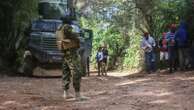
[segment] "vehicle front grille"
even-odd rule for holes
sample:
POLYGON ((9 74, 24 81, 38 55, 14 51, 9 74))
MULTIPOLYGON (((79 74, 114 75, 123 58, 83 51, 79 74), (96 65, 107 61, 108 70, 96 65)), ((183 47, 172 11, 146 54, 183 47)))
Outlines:
POLYGON ((43 38, 42 43, 43 50, 52 51, 58 51, 56 42, 56 38, 52 37, 51 38, 49 37, 50 38, 47 37, 45 38, 43 38))

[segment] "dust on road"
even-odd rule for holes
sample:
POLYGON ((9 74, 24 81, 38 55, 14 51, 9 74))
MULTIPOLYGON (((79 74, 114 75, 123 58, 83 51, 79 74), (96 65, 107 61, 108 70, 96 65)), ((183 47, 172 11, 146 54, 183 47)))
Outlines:
MULTIPOLYGON (((155 74, 147 75, 143 74, 124 77, 115 77, 111 76, 107 77, 98 77, 94 76, 88 77, 83 78, 82 83, 82 94, 90 98, 89 100, 80 102, 66 102, 62 97, 61 78, 36 78, 18 77, 14 77, 2 76, 0 79, 0 110, 193 110, 194 106, 194 76, 193 72, 187 72, 187 73, 163 74, 155 74)), ((111 75, 120 74, 118 73, 111 73, 111 75)), ((72 87, 70 91, 73 91, 72 87)))

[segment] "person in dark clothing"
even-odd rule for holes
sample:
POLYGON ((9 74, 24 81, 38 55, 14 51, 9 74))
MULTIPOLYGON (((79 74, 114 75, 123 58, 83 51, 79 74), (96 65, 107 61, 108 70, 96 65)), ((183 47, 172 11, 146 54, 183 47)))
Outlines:
POLYGON ((168 48, 169 60, 169 72, 171 73, 177 69, 177 64, 176 66, 177 61, 176 63, 177 55, 177 43, 175 39, 175 37, 176 25, 174 24, 172 24, 170 28, 170 32, 168 32, 166 36, 168 44, 168 48))
POLYGON ((189 63, 189 49, 187 45, 188 43, 188 37, 186 29, 186 24, 185 22, 181 22, 179 27, 175 35, 175 38, 177 42, 178 56, 179 62, 179 66, 181 70, 185 70, 186 68, 189 63))

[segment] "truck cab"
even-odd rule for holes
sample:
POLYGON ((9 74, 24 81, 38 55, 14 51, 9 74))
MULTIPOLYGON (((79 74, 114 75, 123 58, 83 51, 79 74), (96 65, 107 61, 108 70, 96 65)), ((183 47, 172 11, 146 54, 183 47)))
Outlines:
POLYGON ((28 48, 33 55, 40 63, 44 63, 61 62, 61 58, 62 54, 61 53, 56 47, 56 40, 55 31, 56 31, 58 26, 62 24, 63 23, 59 20, 45 20, 46 19, 42 20, 34 21, 32 23, 31 32, 28 41, 28 48))
POLYGON ((73 31, 79 34, 80 36, 81 42, 81 46, 79 50, 80 52, 79 51, 81 58, 81 62, 84 69, 83 70, 89 74, 89 62, 92 46, 92 31, 87 29, 82 29, 79 25, 76 20, 76 16, 75 11, 72 4, 72 0, 40 0, 38 6, 39 14, 41 17, 41 19, 34 20, 31 24, 29 36, 27 36, 28 40, 27 44, 27 48, 24 54, 24 58, 21 71, 26 75, 30 76, 34 74, 33 73, 34 68, 38 66, 44 68, 42 67, 46 67, 49 65, 61 65, 61 64, 63 60, 63 54, 62 52, 58 50, 56 42, 56 31, 59 26, 63 24, 64 20, 64 19, 68 19, 70 24, 73 28, 73 31))
POLYGON ((65 18, 70 18, 72 20, 76 20, 76 14, 73 2, 75 0, 39 0, 38 9, 39 15, 42 16, 43 19, 59 19, 63 18, 67 17, 65 18))

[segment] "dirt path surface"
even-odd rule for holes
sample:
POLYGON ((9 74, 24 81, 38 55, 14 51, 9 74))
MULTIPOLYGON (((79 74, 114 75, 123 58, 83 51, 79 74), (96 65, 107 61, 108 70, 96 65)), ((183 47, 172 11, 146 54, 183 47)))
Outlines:
MULTIPOLYGON (((69 102, 65 101, 62 97, 61 78, 34 78, 18 77, 14 77, 2 76, 0 79, 0 110, 194 110, 194 76, 193 72, 187 72, 187 73, 163 74, 154 74, 148 75, 142 74, 138 75, 134 75, 126 77, 115 77, 111 76, 107 77, 98 77, 94 76, 83 78, 82 83, 82 93, 86 96, 91 98, 85 101, 77 102, 69 102)), ((117 73, 112 73, 108 75, 119 74, 117 73)), ((72 87, 70 91, 73 91, 72 87)))

